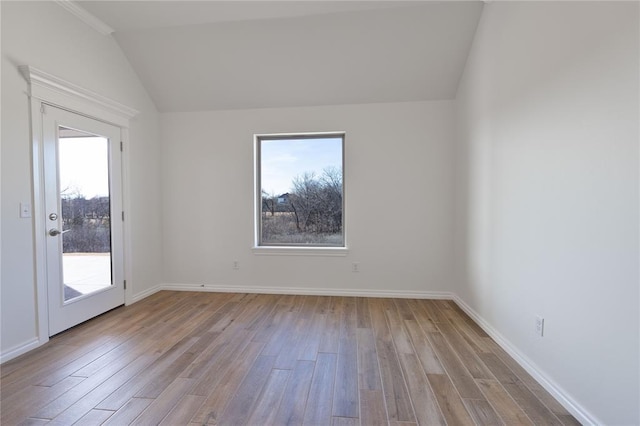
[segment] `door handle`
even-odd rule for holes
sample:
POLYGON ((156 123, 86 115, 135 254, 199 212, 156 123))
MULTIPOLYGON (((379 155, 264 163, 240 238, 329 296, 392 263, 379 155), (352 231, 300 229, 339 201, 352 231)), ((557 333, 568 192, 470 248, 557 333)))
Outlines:
POLYGON ((51 236, 55 236, 63 234, 70 231, 70 229, 68 230, 60 231, 57 229, 53 228, 49 230, 48 233, 51 236))

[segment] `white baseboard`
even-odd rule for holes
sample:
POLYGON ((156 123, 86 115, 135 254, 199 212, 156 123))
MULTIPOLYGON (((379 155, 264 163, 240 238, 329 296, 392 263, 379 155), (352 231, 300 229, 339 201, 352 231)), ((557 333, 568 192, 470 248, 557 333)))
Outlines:
POLYGON ((156 285, 146 290, 131 296, 126 302, 126 305, 130 305, 150 296, 155 293, 163 289, 161 285, 156 285))
POLYGON ((450 292, 398 290, 356 289, 316 288, 300 287, 275 287, 253 286, 206 285, 188 284, 172 283, 158 285, 158 290, 217 292, 242 293, 280 294, 297 295, 342 296, 388 298, 442 299, 450 300, 454 298, 454 294, 450 292))
MULTIPOLYGON (((442 299, 453 300, 464 311, 520 365, 572 414, 583 424, 590 425, 604 424, 577 402, 528 358, 481 316, 454 293, 450 292, 423 291, 362 289, 344 289, 293 287, 232 286, 226 285, 207 285, 166 283, 158 285, 132 296, 127 304, 131 304, 141 300, 161 290, 242 293, 283 294, 300 295, 343 296, 391 298, 442 299)), ((38 347, 42 344, 37 337, 0 354, 0 363, 3 363, 38 347)))
POLYGON ((508 340, 492 326, 481 316, 454 293, 453 300, 464 311, 503 349, 542 386, 583 425, 600 425, 604 424, 578 403, 565 391, 556 383, 545 374, 540 368, 521 352, 508 340))
POLYGON ((8 350, 0 354, 0 364, 10 360, 17 357, 38 347, 42 344, 38 338, 34 338, 22 344, 8 350))

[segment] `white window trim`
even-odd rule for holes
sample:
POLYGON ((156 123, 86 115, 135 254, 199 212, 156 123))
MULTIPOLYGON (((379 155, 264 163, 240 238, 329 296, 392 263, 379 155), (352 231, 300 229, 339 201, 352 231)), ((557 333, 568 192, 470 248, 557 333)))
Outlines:
POLYGON ((255 255, 278 256, 310 256, 343 257, 348 255, 349 251, 348 247, 323 247, 317 246, 313 247, 295 246, 253 246, 252 251, 255 255))
POLYGON ((347 256, 349 251, 347 243, 346 220, 346 185, 344 177, 345 163, 345 148, 344 141, 346 137, 346 131, 329 131, 327 132, 306 132, 284 133, 266 133, 254 134, 254 236, 254 240, 252 251, 255 255, 280 256, 315 256, 340 257, 347 256), (287 138, 298 136, 310 136, 312 137, 331 136, 340 134, 343 139, 342 166, 343 174, 343 216, 342 229, 344 246, 295 246, 277 245, 269 246, 259 245, 260 237, 260 229, 261 225, 260 221, 262 208, 262 195, 259 187, 260 175, 260 156, 258 155, 260 139, 265 137, 274 138, 282 137, 287 138))

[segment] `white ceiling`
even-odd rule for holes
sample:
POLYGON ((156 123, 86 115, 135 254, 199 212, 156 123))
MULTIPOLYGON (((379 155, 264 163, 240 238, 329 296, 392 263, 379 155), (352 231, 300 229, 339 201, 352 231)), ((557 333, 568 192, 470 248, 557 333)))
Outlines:
POLYGON ((115 30, 113 34, 161 112, 327 105, 448 99, 453 99, 471 44, 482 8, 481 1, 269 1, 86 1, 75 2, 115 30))
POLYGON ((334 1, 330 0, 226 0, 182 0, 178 1, 154 0, 141 0, 127 1, 125 5, 113 0, 91 1, 79 1, 75 2, 117 31, 125 31, 165 27, 202 24, 220 22, 292 17, 375 9, 380 9, 416 5, 415 0, 334 1))

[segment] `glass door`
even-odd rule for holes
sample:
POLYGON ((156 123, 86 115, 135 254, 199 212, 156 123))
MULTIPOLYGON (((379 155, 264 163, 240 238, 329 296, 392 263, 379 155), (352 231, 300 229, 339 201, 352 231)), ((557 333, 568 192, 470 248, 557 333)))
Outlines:
POLYGON ((46 106, 43 113, 44 159, 44 183, 46 204, 47 270, 49 309, 49 334, 55 334, 124 303, 122 226, 120 128, 57 108, 46 106))
POLYGON ((111 266, 111 227, 109 174, 109 140, 104 137, 65 127, 58 126, 58 145, 59 193, 61 208, 62 272, 65 302, 80 297, 108 288, 113 285, 111 266))

